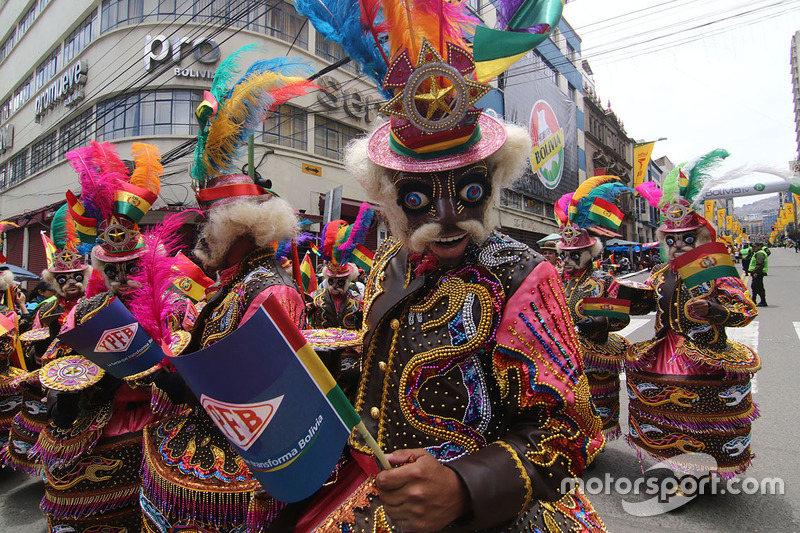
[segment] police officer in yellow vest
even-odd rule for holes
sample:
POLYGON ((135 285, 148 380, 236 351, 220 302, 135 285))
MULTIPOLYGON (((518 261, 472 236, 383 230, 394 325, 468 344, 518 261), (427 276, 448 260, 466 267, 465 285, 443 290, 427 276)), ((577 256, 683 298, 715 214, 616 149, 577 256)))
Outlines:
POLYGON ((748 268, 749 272, 752 277, 751 290, 752 297, 755 302, 757 297, 761 299, 755 304, 760 307, 767 307, 764 284, 764 277, 767 275, 770 251, 764 247, 762 242, 754 242, 752 246, 753 250, 752 256, 748 268))
POLYGON ((749 275, 749 267, 753 253, 753 249, 749 243, 745 243, 740 250, 741 257, 744 274, 745 276, 749 275))

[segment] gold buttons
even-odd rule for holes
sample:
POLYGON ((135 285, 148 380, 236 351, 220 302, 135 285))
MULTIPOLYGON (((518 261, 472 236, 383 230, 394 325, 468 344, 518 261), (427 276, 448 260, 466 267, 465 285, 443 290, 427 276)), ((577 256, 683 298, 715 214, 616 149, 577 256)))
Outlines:
POLYGON ((377 420, 379 418, 380 412, 378 408, 376 407, 372 407, 370 410, 370 415, 373 419, 377 420))
POLYGON ((399 320, 397 319, 392 319, 389 324, 391 329, 396 330, 399 328, 400 324, 399 320))
POLYGON ((378 363, 378 367, 381 371, 385 372, 387 368, 387 363, 383 361, 381 361, 378 363))

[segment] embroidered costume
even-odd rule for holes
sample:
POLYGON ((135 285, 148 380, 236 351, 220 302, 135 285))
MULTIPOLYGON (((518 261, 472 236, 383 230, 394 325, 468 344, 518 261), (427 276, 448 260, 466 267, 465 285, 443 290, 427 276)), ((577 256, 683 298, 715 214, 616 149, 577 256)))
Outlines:
POLYGON ((657 459, 670 461, 684 453, 699 452, 711 455, 716 461, 715 471, 727 476, 743 472, 750 464, 750 427, 758 412, 751 395, 751 377, 761 366, 758 355, 748 347, 728 339, 725 328, 746 326, 758 314, 739 277, 727 277, 712 279, 690 289, 675 268, 675 259, 705 243, 715 242, 715 231, 695 209, 692 199, 703 197, 698 191, 710 165, 728 154, 723 151, 712 153, 677 168, 665 179, 660 204, 664 217, 658 236, 669 255, 669 263, 656 266, 643 287, 620 286, 619 297, 631 297, 633 315, 657 311, 655 339, 632 345, 626 361, 627 389, 629 400, 629 442, 641 452, 657 459))
MULTIPOLYGON (((206 303, 195 323, 188 353, 208 347, 236 330, 261 304, 268 295, 275 295, 299 327, 305 323, 305 303, 293 280, 276 261, 272 243, 295 237, 298 220, 287 202, 246 175, 235 174, 239 161, 238 152, 254 129, 274 107, 305 91, 309 84, 301 77, 291 77, 280 73, 283 67, 305 72, 305 67, 294 60, 258 61, 237 84, 233 74, 243 49, 223 61, 218 69, 212 88, 197 111, 200 129, 192 174, 195 181, 197 202, 205 210, 206 218, 195 253, 209 271, 219 272, 220 288, 206 303)), ((157 533, 172 531, 252 532, 265 530, 282 505, 264 493, 254 476, 195 398, 182 386, 169 391, 175 403, 186 401, 192 408, 149 425, 144 431, 144 455, 141 503, 144 518, 143 531, 157 533)))
POLYGON ((616 204, 617 197, 624 192, 634 192, 613 176, 595 176, 588 179, 573 193, 566 194, 556 203, 555 210, 561 229, 562 238, 556 245, 563 254, 562 278, 571 316, 578 329, 578 336, 585 372, 589 381, 592 399, 603 422, 603 432, 607 439, 619 437, 620 385, 619 376, 629 344, 628 340, 612 332, 622 330, 630 322, 626 311, 621 311, 621 304, 607 298, 613 279, 610 274, 595 268, 595 261, 602 253, 603 245, 597 238, 589 235, 588 228, 597 223, 616 231, 619 227, 623 216, 616 204))

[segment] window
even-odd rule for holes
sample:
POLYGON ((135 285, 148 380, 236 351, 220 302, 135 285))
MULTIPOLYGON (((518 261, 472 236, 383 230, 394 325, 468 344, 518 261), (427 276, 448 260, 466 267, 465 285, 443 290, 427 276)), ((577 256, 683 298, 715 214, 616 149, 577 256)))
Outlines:
POLYGON ((3 164, 0 168, 0 190, 4 189, 8 185, 7 182, 7 165, 3 164))
POLYGON ((149 135, 176 135, 189 136, 197 134, 197 126, 193 111, 202 100, 200 93, 186 90, 162 91, 151 91, 119 96, 99 104, 97 110, 97 137, 99 141, 107 141, 125 137, 149 135))
POLYGON ((267 118, 264 124, 264 142, 295 149, 307 151, 307 112, 303 109, 289 105, 280 105, 273 115, 267 118))
POLYGON ((566 45, 567 51, 567 56, 569 60, 573 62, 577 61, 577 53, 575 48, 574 48, 568 41, 566 45))
POLYGON ((143 0, 103 0, 101 11, 101 34, 121 26, 143 22, 143 0))
POLYGON ((308 50, 308 25, 305 17, 299 15, 291 4, 282 0, 267 0, 267 16, 269 35, 294 44, 304 49, 308 50))
POLYGON ((19 41, 22 37, 32 25, 36 17, 37 11, 37 6, 35 3, 23 17, 18 26, 17 31, 17 41, 19 41))
POLYGON ((341 159, 343 150, 346 144, 351 140, 364 133, 358 129, 328 118, 317 115, 315 118, 314 149, 315 154, 333 159, 341 159))
MULTIPOLYGON (((316 44, 315 49, 316 55, 331 63, 334 63, 342 59, 346 56, 344 50, 340 44, 326 40, 320 33, 316 33, 316 44)), ((357 61, 350 61, 350 62, 340 67, 353 73, 358 75, 359 69, 357 61)))
POLYGON ((11 185, 18 183, 26 178, 28 174, 27 169, 27 148, 10 160, 8 166, 8 184, 11 185))
POLYGON ((501 189, 501 196, 500 200, 501 206, 507 207, 519 210, 523 210, 522 203, 522 195, 508 189, 501 189))
POLYGON ((93 12, 74 30, 67 37, 64 44, 64 65, 68 63, 90 44, 94 37, 94 32, 97 25, 97 17, 96 12, 93 12))
POLYGON ((468 11, 477 15, 481 15, 481 4, 480 0, 467 0, 467 3, 468 11))
POLYGON ((94 127, 94 115, 91 109, 90 109, 60 128, 59 133, 59 154, 61 158, 68 152, 74 149, 87 145, 93 139, 94 127))
POLYGON ((5 102, 0 105, 0 122, 5 122, 11 116, 12 112, 12 98, 10 95, 5 102))
POLYGON ((31 74, 20 84, 14 92, 11 109, 11 114, 15 113, 19 108, 31 98, 33 91, 33 74, 31 74))
POLYGON ((36 70, 34 82, 35 91, 39 91, 46 83, 54 77, 58 70, 58 60, 60 53, 60 47, 57 47, 51 54, 40 63, 36 70))
POLYGON ((6 40, 0 47, 0 61, 4 60, 10 53, 14 46, 16 42, 16 33, 12 32, 10 36, 6 40))
POLYGON ((35 173, 41 170, 55 162, 58 151, 58 132, 54 131, 32 145, 31 150, 31 154, 30 169, 31 173, 35 173))

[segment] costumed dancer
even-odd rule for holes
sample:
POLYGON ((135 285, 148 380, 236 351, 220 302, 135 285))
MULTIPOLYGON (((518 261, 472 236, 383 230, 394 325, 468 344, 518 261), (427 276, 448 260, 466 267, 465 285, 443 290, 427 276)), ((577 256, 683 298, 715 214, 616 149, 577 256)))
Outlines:
MULTIPOLYGON (((758 415, 751 393, 751 377, 761 366, 759 358, 750 348, 727 338, 726 327, 745 327, 758 314, 739 276, 710 279, 690 289, 677 269, 679 259, 699 246, 716 241, 715 231, 697 209, 702 203, 704 182, 710 178, 709 170, 728 154, 723 150, 717 150, 677 167, 663 180, 660 200, 657 190, 642 195, 662 211, 662 224, 658 230, 658 237, 669 262, 654 267, 643 288, 626 281, 619 289, 619 298, 631 299, 631 314, 642 314, 656 310, 656 335, 653 340, 633 344, 626 360, 627 389, 629 397, 629 441, 640 453, 688 470, 693 466, 681 461, 681 454, 698 451, 712 456, 717 464, 708 469, 727 476, 743 472, 751 462, 750 439, 751 423, 758 415)), ((699 258, 706 266, 720 259, 699 258)))
MULTIPOLYGON (((47 401, 51 424, 40 435, 31 455, 40 459, 44 466, 45 494, 41 504, 51 531, 136 531, 142 526, 138 501, 142 452, 142 428, 153 419, 150 387, 139 387, 139 375, 122 380, 115 378, 59 342, 51 349, 59 355, 40 370, 40 379, 48 394, 47 401)), ((80 299, 65 319, 60 335, 90 319, 117 298, 130 310, 138 284, 131 281, 142 269, 141 257, 149 251, 137 224, 157 199, 162 170, 159 153, 153 145, 133 143, 135 167, 132 173, 118 155, 114 144, 93 142, 90 146, 68 152, 67 157, 80 177, 81 201, 68 191, 68 204, 80 238, 86 243, 97 241, 91 252, 94 273, 88 284, 85 297, 80 299)))
POLYGON ((599 239, 590 235, 587 228, 597 223, 615 230, 619 228, 623 214, 616 205, 616 199, 619 194, 633 190, 622 185, 615 176, 596 176, 586 180, 574 193, 569 193, 570 200, 566 212, 560 210, 557 202, 556 212, 561 228, 561 239, 557 244, 559 251, 564 254, 563 261, 562 282, 572 318, 578 328, 578 335, 585 372, 589 382, 593 402, 603 422, 603 432, 607 440, 617 438, 620 433, 619 376, 630 342, 614 332, 623 329, 630 321, 629 315, 611 300, 601 302, 595 299, 606 299, 614 278, 610 274, 595 267, 595 260, 602 255, 603 246, 599 239))
MULTIPOLYGON (((20 335, 29 370, 41 368, 45 353, 53 354, 56 350, 47 350, 53 345, 66 317, 83 295, 92 269, 79 249, 81 243, 66 204, 57 210, 51 223, 51 235, 48 239, 42 232, 48 266, 42 273, 42 278, 56 291, 56 296, 43 301, 36 309, 28 324, 30 329, 20 335)), ((5 451, 5 464, 37 476, 42 473, 41 464, 28 456, 28 452, 36 443, 40 434, 49 424, 47 407, 43 400, 45 395, 38 378, 38 370, 32 380, 27 378, 22 385, 23 404, 12 425, 9 443, 5 451)))
MULTIPOLYGON (((8 269, 0 268, 0 312, 3 316, 0 320, 0 331, 4 331, 0 337, 0 445, 7 447, 10 430, 18 413, 20 412, 23 401, 22 390, 22 378, 29 373, 22 369, 19 360, 23 357, 18 337, 18 330, 15 324, 15 314, 12 294, 15 285, 14 274, 8 269)), ((3 225, 4 221, 0 226, 0 232, 3 225)))
MULTIPOLYGON (((359 268, 350 259, 357 246, 363 245, 375 212, 367 203, 362 203, 357 218, 351 226, 342 220, 330 221, 323 229, 321 236, 320 255, 324 261, 323 274, 324 284, 313 294, 314 317, 312 322, 315 328, 328 330, 329 335, 336 336, 339 330, 361 330, 363 316, 363 303, 361 295, 354 283, 359 275, 359 268)), ((350 400, 354 400, 355 390, 360 375, 359 352, 351 347, 341 348, 335 343, 327 350, 316 347, 318 354, 350 400)))
MULTIPOLYGON (((574 329, 555 268, 526 246, 491 229, 491 195, 523 175, 532 143, 526 130, 494 119, 473 106, 491 88, 473 80, 476 65, 461 32, 474 26, 461 3, 383 2, 383 16, 389 27, 390 62, 382 88, 396 94, 381 110, 392 117, 365 138, 352 142, 345 152, 345 163, 386 217, 394 237, 385 240, 376 252, 366 289, 364 307, 364 368, 355 406, 369 430, 395 467, 367 477, 329 515, 322 500, 313 500, 300 520, 300 530, 351 531, 439 530, 450 526, 463 531, 604 530, 602 523, 581 491, 559 492, 563 479, 578 475, 603 446, 602 424, 592 407, 587 379, 583 373, 574 329)), ((369 463, 372 452, 360 436, 350 436, 354 455, 369 460, 349 463, 336 474, 338 479, 351 479, 353 465, 369 463)), ((317 495, 336 494, 336 484, 317 495)), ((325 27, 310 16, 318 30, 325 27)), ((312 1, 302 13, 315 9, 312 1)))
MULTIPOLYGON (((219 273, 220 287, 200 313, 194 327, 188 353, 206 348, 234 331, 270 295, 276 296, 300 328, 305 322, 305 302, 293 280, 276 261, 273 243, 295 236, 299 222, 290 205, 271 191, 255 184, 251 176, 235 174, 248 138, 274 108, 291 98, 305 93, 312 85, 294 74, 306 74, 309 67, 293 58, 259 61, 253 64, 238 83, 234 83, 241 54, 252 47, 245 47, 225 60, 217 70, 212 86, 197 112, 201 127, 192 171, 198 204, 205 210, 206 218, 195 253, 207 270, 219 273)), ((185 398, 174 398, 174 402, 190 401, 192 409, 152 424, 145 429, 142 501, 144 531, 157 532, 182 530, 226 532, 258 531, 266 528, 281 504, 264 494, 251 472, 188 389, 181 388, 185 398)))

